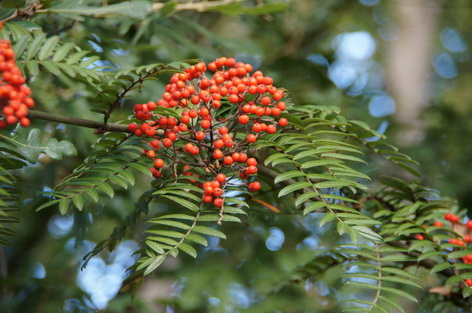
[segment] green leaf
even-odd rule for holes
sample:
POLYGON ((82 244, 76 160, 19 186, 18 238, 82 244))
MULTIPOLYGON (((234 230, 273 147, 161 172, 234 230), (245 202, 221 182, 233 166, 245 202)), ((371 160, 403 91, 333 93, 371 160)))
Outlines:
MULTIPOLYGON (((55 138, 49 138, 42 144, 41 139, 42 134, 40 130, 36 128, 31 129, 17 128, 15 131, 13 136, 4 136, 0 134, 0 137, 15 145, 18 152, 22 154, 28 162, 34 163, 36 162, 39 154, 43 153, 53 159, 59 160, 66 156, 74 156, 78 153, 71 142, 65 140, 59 141, 55 138)), ((0 147, 3 145, 0 141, 0 147)))
POLYGON ((378 234, 371 230, 371 229, 364 226, 352 226, 352 229, 356 230, 360 235, 370 240, 378 242, 382 242, 383 240, 383 238, 378 234))
POLYGON ((28 47, 28 51, 26 55, 26 60, 30 60, 36 55, 44 41, 45 41, 46 36, 47 35, 41 32, 37 32, 35 33, 35 37, 34 39, 28 47))
POLYGON ((66 62, 66 64, 70 65, 75 64, 82 60, 89 52, 84 50, 85 51, 81 51, 71 54, 73 55, 70 55, 66 62))
POLYGON ((164 254, 165 252, 163 248, 157 243, 153 241, 149 240, 146 240, 145 242, 146 246, 147 246, 159 254, 164 254))
POLYGON ((40 62, 40 65, 44 66, 45 69, 49 72, 57 76, 58 76, 62 73, 61 72, 58 66, 55 62, 47 60, 40 62))
POLYGON ((439 256, 443 256, 444 255, 440 252, 435 250, 432 250, 421 254, 418 258, 418 261, 422 261, 422 260, 431 258, 439 256))
POLYGON ((432 274, 433 273, 439 272, 452 267, 453 265, 451 263, 447 262, 444 261, 444 262, 437 263, 431 270, 432 274))
POLYGON ((467 249, 465 250, 455 251, 450 253, 447 255, 448 259, 457 259, 467 255, 472 254, 472 250, 471 249, 467 249))
POLYGON ((408 299, 414 302, 418 302, 418 300, 414 297, 408 293, 404 291, 395 288, 391 288, 383 286, 382 287, 382 291, 387 292, 389 292, 404 298, 407 299, 408 299))
POLYGON ((349 181, 340 180, 336 180, 338 181, 326 181, 313 184, 316 189, 330 188, 334 188, 339 189, 343 187, 351 185, 349 181))
POLYGON ((25 35, 20 38, 13 47, 14 50, 16 55, 16 58, 20 58, 23 53, 25 50, 28 44, 31 39, 30 36, 25 35))
POLYGON ((198 211, 199 209, 199 207, 195 204, 189 201, 176 196, 169 195, 165 194, 167 195, 162 195, 162 197, 166 198, 175 202, 188 209, 192 211, 198 211))
POLYGON ((314 198, 318 198, 319 200, 319 193, 315 192, 308 192, 299 196, 295 201, 295 206, 297 207, 301 205, 303 203, 309 199, 314 198))
POLYGON ((277 160, 285 158, 287 158, 287 156, 285 154, 281 153, 274 153, 272 154, 264 160, 264 164, 267 166, 274 161, 277 160))
POLYGON ((336 218, 336 215, 333 213, 328 212, 327 214, 326 212, 320 220, 319 225, 321 228, 322 226, 336 218))
POLYGON ((282 181, 284 181, 293 178, 302 176, 306 175, 304 173, 296 170, 292 170, 294 171, 290 171, 277 175, 275 179, 274 178, 274 183, 276 183, 276 184, 282 181))
POLYGON ((151 223, 165 225, 173 227, 182 229, 187 230, 191 227, 190 226, 181 222, 169 220, 164 220, 154 219, 148 222, 150 222, 151 223))
POLYGON ((114 194, 113 188, 107 183, 100 183, 96 186, 111 198, 113 198, 114 194))
POLYGON ((69 200, 68 198, 64 198, 59 201, 59 210, 62 215, 65 215, 67 213, 69 206, 69 200))
POLYGON ((198 225, 193 227, 192 231, 195 232, 201 233, 207 235, 224 239, 226 239, 226 235, 220 231, 219 231, 215 229, 203 226, 198 226, 198 225))
POLYGON ((61 199, 56 199, 58 200, 52 200, 45 203, 40 206, 35 210, 38 211, 39 211, 43 209, 51 206, 61 201, 61 199))
POLYGON ((35 61, 29 60, 31 61, 26 61, 25 64, 29 76, 37 76, 39 73, 39 66, 37 62, 35 61))
POLYGON ((44 43, 39 51, 38 55, 38 59, 41 61, 42 61, 48 58, 57 44, 59 40, 59 38, 58 36, 54 36, 49 38, 44 42, 44 43))
POLYGON ((59 62, 63 60, 67 55, 75 46, 75 44, 70 42, 63 45, 57 49, 52 58, 52 61, 55 62, 59 62))
POLYGON ((330 165, 343 164, 344 162, 340 160, 334 159, 323 159, 325 160, 320 160, 310 161, 303 163, 301 167, 303 169, 307 169, 315 167, 330 165))
POLYGON ((319 202, 313 202, 307 205, 304 210, 303 213, 305 215, 312 212, 324 207, 328 206, 327 205, 326 203, 322 201, 317 201, 319 202))
POLYGON ((94 189, 90 188, 87 188, 84 190, 85 192, 93 201, 98 202, 99 198, 98 192, 94 189))
POLYGON ((195 249, 190 245, 185 243, 181 243, 178 245, 178 249, 179 249, 191 256, 195 258, 197 257, 197 253, 195 249))
POLYGON ((360 158, 349 155, 337 153, 325 153, 320 156, 322 157, 329 157, 339 159, 348 160, 362 163, 366 164, 368 163, 361 159, 360 158))
POLYGON ((452 276, 448 278, 445 283, 446 286, 453 286, 460 283, 464 280, 462 277, 458 276, 452 276))
POLYGON ((147 267, 144 273, 144 277, 145 276, 149 274, 155 270, 158 266, 162 264, 166 257, 166 255, 160 255, 155 258, 154 259, 151 264, 147 267))
POLYGON ((203 237, 199 235, 191 233, 186 236, 186 240, 188 240, 204 246, 208 246, 208 241, 203 237))
POLYGON ((84 203, 83 198, 84 197, 80 194, 76 194, 72 197, 72 201, 78 210, 81 211, 83 208, 84 203))
POLYGON ((309 182, 298 182, 291 185, 285 187, 281 189, 278 195, 279 198, 289 194, 300 189, 306 188, 308 187, 312 187, 312 184, 309 182))

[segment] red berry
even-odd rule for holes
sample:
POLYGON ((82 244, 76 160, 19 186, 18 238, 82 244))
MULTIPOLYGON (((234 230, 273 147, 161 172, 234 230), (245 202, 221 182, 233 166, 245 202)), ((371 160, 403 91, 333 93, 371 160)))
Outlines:
POLYGON ((280 126, 284 127, 288 125, 288 120, 285 118, 281 118, 278 123, 279 123, 280 126))
POLYGON ((239 123, 245 125, 243 124, 247 124, 249 121, 249 116, 247 115, 242 115, 238 117, 238 119, 239 123))
POLYGON ((157 159, 155 160, 154 161, 154 166, 158 168, 162 168, 163 167, 165 163, 164 162, 162 159, 157 159))
POLYGON ((202 199, 204 201, 202 202, 209 203, 213 202, 213 196, 211 195, 204 195, 202 199))
POLYGON ((231 156, 226 156, 224 159, 224 163, 227 165, 232 165, 234 161, 233 160, 231 156))
POLYGON ((151 146, 156 149, 159 148, 159 140, 155 139, 153 139, 150 143, 151 146))
POLYGON ((220 127, 218 130, 218 132, 222 135, 227 134, 229 130, 228 129, 227 127, 220 127))
POLYGON ((213 156, 216 159, 221 159, 223 156, 223 152, 221 150, 217 149, 215 151, 214 149, 213 156))
POLYGON ((236 153, 234 153, 231 155, 234 161, 236 162, 240 162, 240 153, 234 152, 236 153))
POLYGON ((248 186, 250 191, 257 191, 261 189, 261 184, 258 182, 253 182, 248 185, 250 186, 248 186))
POLYGON ((283 111, 286 109, 286 105, 285 102, 281 102, 283 101, 279 102, 276 104, 277 108, 278 108, 282 111, 283 111))
POLYGON ((222 183, 226 181, 226 177, 227 178, 225 174, 221 173, 219 173, 218 175, 217 173, 216 180, 221 183, 222 183))
POLYGON ((262 128, 261 124, 259 123, 255 123, 252 127, 252 131, 257 132, 255 133, 261 132, 262 128))
POLYGON ((434 226, 439 227, 443 227, 443 223, 440 221, 435 221, 433 224, 434 226))
POLYGON ((247 134, 246 140, 250 143, 255 143, 257 139, 257 137, 253 134, 249 134, 248 136, 247 134))
POLYGON ((167 148, 170 148, 168 147, 172 146, 172 140, 169 139, 169 138, 165 138, 161 141, 163 146, 167 148))
POLYGON ((468 229, 472 229, 472 220, 469 220, 465 225, 468 229))
POLYGON ((276 133, 277 129, 275 125, 268 125, 266 131, 268 132, 266 133, 272 134, 276 133))
POLYGON ((205 187, 204 190, 204 194, 207 195, 212 195, 214 190, 213 187, 209 186, 207 187, 205 187))
POLYGON ((194 118, 197 117, 198 113, 195 109, 191 109, 188 113, 190 118, 194 118))
POLYGON ((463 237, 464 241, 464 242, 471 243, 472 241, 472 236, 470 235, 466 235, 463 237))
POLYGON ((257 165, 257 161, 256 159, 251 157, 251 158, 248 159, 246 163, 247 163, 248 166, 255 166, 257 165))
POLYGON ((221 185, 220 184, 218 181, 215 180, 211 182, 210 181, 210 185, 215 189, 216 188, 220 188, 221 185))
POLYGON ((267 96, 265 96, 261 98, 261 104, 267 106, 271 103, 271 98, 267 96))
POLYGON ((213 202, 216 207, 222 207, 224 203, 223 199, 221 198, 216 198, 213 202))
POLYGON ((139 127, 136 123, 132 123, 128 125, 128 131, 131 132, 135 132, 139 127))
POLYGON ((202 140, 206 137, 205 136, 204 132, 200 131, 199 131, 195 133, 195 138, 198 140, 202 140))
POLYGON ((213 192, 213 196, 216 197, 221 197, 219 196, 223 195, 224 191, 220 188, 215 188, 213 192))
POLYGON ((181 122, 185 124, 189 123, 191 118, 190 117, 189 115, 185 115, 181 117, 181 122))
POLYGON ((203 129, 206 129, 210 128, 211 124, 211 121, 209 120, 203 120, 200 124, 203 129))
POLYGON ((23 116, 20 120, 20 125, 23 127, 28 127, 30 124, 30 120, 28 118, 24 117, 23 116))
POLYGON ((214 145, 214 147, 219 149, 223 148, 225 144, 223 140, 221 139, 219 139, 215 141, 213 145, 214 145))

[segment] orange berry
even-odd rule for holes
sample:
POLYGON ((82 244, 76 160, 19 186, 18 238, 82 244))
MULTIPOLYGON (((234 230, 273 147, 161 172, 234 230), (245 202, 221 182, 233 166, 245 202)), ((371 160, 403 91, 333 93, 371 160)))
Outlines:
POLYGON ((195 138, 198 140, 202 140, 206 137, 205 136, 204 132, 200 131, 199 131, 195 133, 195 138))
POLYGON ((227 165, 232 165, 234 161, 233 160, 231 156, 226 156, 224 159, 224 163, 227 165))
POLYGON ((248 136, 247 134, 246 140, 250 143, 255 143, 257 139, 257 137, 253 134, 249 134, 248 136))
POLYGON ((257 191, 261 189, 261 184, 258 182, 253 182, 248 185, 250 191, 257 191))
POLYGON ((218 175, 217 173, 216 180, 221 183, 222 183, 226 181, 226 177, 227 178, 225 174, 221 173, 219 173, 218 175))
POLYGON ((221 159, 223 156, 223 152, 221 150, 217 149, 215 151, 214 149, 213 156, 216 159, 221 159))
POLYGON ((285 118, 281 118, 278 123, 279 123, 280 126, 284 127, 288 125, 288 120, 285 118))
POLYGON ((224 203, 223 199, 221 198, 216 198, 213 202, 216 207, 222 207, 224 203))
POLYGON ((164 162, 162 159, 157 159, 155 160, 154 161, 154 166, 158 168, 162 168, 163 167, 165 163, 164 162))

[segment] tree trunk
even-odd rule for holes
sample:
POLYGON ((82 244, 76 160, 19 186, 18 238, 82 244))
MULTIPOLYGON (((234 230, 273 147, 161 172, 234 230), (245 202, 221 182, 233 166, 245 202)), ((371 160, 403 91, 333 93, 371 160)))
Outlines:
POLYGON ((386 71, 387 87, 397 103, 395 119, 402 129, 399 133, 398 143, 402 145, 412 145, 422 140, 425 122, 422 118, 422 113, 430 100, 430 86, 432 70, 432 52, 435 39, 437 22, 441 11, 439 0, 391 0, 390 4, 393 9, 394 19, 399 29, 399 37, 391 43, 387 54, 386 71))

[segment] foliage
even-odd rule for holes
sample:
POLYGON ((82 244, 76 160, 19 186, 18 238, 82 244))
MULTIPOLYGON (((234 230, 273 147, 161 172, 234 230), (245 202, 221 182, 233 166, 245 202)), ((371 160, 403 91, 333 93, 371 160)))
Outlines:
MULTIPOLYGON (((86 272, 93 262, 117 252, 121 243, 131 239, 139 243, 117 296, 106 310, 121 312, 132 306, 137 310, 153 310, 144 302, 142 292, 149 282, 177 281, 180 295, 160 301, 178 312, 226 311, 262 312, 279 310, 285 312, 409 312, 415 301, 428 312, 437 312, 438 303, 454 310, 471 308, 472 267, 467 258, 472 252, 467 246, 468 226, 455 221, 436 224, 449 212, 464 218, 465 213, 456 203, 423 184, 418 164, 365 122, 341 113, 339 106, 324 104, 295 83, 305 78, 294 74, 288 79, 275 71, 281 65, 274 62, 273 76, 287 82, 288 111, 280 116, 289 120, 289 127, 258 139, 247 151, 261 162, 258 167, 262 188, 248 193, 246 186, 228 186, 221 210, 202 203, 203 189, 197 185, 208 177, 204 168, 197 169, 201 177, 184 175, 180 168, 167 177, 154 179, 149 170, 152 162, 142 154, 150 147, 144 139, 127 131, 127 124, 139 122, 132 114, 132 105, 155 100, 163 93, 170 76, 184 71, 200 61, 197 57, 208 59, 226 51, 255 63, 263 48, 240 39, 228 39, 216 32, 210 21, 250 19, 248 24, 267 26, 263 20, 275 18, 274 24, 281 25, 277 13, 290 12, 290 6, 285 1, 205 1, 201 2, 89 1, 42 1, 43 8, 34 0, 18 9, 3 7, 0 14, 5 26, 0 36, 12 42, 18 65, 24 72, 39 108, 51 116, 45 121, 32 119, 32 127, 0 130, 0 225, 1 263, 6 258, 11 269, 2 275, 2 312, 24 311, 37 306, 44 311, 62 310, 66 312, 102 310, 107 306, 95 300, 92 292, 87 296, 71 281, 64 283, 65 289, 49 292, 47 304, 35 296, 73 273, 61 263, 71 264, 76 250, 80 250, 80 267, 86 272), (48 264, 48 280, 43 285, 38 279, 28 292, 20 272, 31 265, 25 263, 32 251, 21 253, 22 247, 43 249, 40 239, 49 241, 37 261, 48 264), (43 222, 61 218, 57 213, 74 219, 77 235, 50 240, 43 222), (282 229, 286 232, 286 246, 267 252, 263 242, 282 229), (100 242, 81 251, 81 243, 100 242), (69 125, 95 128, 93 136, 86 130, 69 125), (29 294, 23 303, 18 296, 22 291, 29 294), (131 292, 137 296, 137 304, 130 303, 131 292), (245 305, 235 294, 251 299, 245 305), (383 176, 385 168, 398 175, 383 176), (85 299, 72 302, 64 302, 66 298, 85 299), (196 42, 210 40, 209 47, 196 42)), ((161 115, 181 117, 179 109, 159 108, 161 115)), ((342 0, 320 6, 320 10, 337 10, 342 0)))

